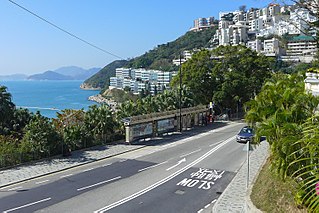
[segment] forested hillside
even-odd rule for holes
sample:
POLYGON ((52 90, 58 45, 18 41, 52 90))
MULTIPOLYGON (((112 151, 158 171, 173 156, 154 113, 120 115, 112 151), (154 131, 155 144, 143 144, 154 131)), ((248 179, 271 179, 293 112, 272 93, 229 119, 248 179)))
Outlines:
POLYGON ((94 75, 92 76, 88 79, 84 81, 85 87, 92 88, 97 88, 102 89, 109 86, 109 81, 110 77, 115 76, 115 69, 121 67, 127 66, 128 62, 129 61, 123 60, 118 60, 114 61, 103 68, 98 72, 94 75))
POLYGON ((217 27, 213 29, 207 29, 202 31, 196 32, 188 32, 174 41, 159 45, 155 48, 149 51, 142 55, 132 59, 128 61, 122 60, 118 60, 113 62, 106 66, 92 77, 88 79, 84 82, 89 87, 105 89, 109 87, 109 81, 110 77, 115 76, 115 69, 119 67, 142 68, 163 70, 164 71, 171 71, 179 69, 173 65, 172 60, 178 58, 181 53, 185 50, 189 50, 205 48, 210 46, 210 40, 213 36, 215 32, 217 27))

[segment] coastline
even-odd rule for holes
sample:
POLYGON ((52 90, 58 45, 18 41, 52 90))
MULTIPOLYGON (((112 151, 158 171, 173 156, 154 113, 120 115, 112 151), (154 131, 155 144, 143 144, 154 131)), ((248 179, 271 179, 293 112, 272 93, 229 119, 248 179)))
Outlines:
POLYGON ((80 85, 80 89, 87 90, 101 90, 101 88, 95 88, 85 83, 83 83, 80 85))
POLYGON ((91 101, 96 102, 100 104, 106 104, 114 110, 115 110, 117 106, 117 102, 114 101, 110 99, 105 98, 100 94, 96 94, 98 95, 93 95, 88 97, 88 100, 91 101))

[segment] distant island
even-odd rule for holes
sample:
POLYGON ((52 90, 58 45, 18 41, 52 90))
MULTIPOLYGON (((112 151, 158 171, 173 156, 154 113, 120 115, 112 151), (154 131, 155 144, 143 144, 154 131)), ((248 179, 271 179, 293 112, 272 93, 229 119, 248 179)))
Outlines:
POLYGON ((47 71, 43 73, 29 76, 27 79, 34 80, 85 80, 98 72, 101 68, 92 68, 87 70, 76 66, 69 66, 65 67, 62 67, 53 71, 47 71))
POLYGON ((83 81, 89 78, 101 70, 101 68, 96 68, 84 69, 80 67, 74 66, 65 66, 67 67, 62 67, 52 71, 51 70, 29 76, 24 74, 1 75, 0 76, 0 80, 51 80, 83 80, 83 81))

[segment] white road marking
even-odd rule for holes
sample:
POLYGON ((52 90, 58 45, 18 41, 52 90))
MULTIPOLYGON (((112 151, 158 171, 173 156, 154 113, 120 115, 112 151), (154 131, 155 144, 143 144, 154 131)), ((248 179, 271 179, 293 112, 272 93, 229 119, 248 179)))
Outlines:
POLYGON ((74 175, 72 174, 66 174, 68 175, 64 175, 59 178, 64 178, 74 175))
POLYGON ((22 188, 22 186, 18 186, 20 187, 16 187, 9 189, 7 190, 9 191, 14 191, 22 188))
POLYGON ((105 167, 111 165, 113 163, 110 163, 102 165, 102 167, 105 167))
POLYGON ((37 182, 34 184, 40 184, 50 181, 48 180, 45 180, 37 182))
POLYGON ((110 182, 114 180, 120 179, 122 177, 120 176, 104 181, 91 185, 77 189, 77 191, 81 191, 86 189, 91 188, 95 186, 97 186, 105 183, 110 182))
POLYGON ((148 167, 138 170, 138 172, 139 172, 149 169, 156 167, 163 164, 167 163, 169 161, 164 161, 166 162, 161 162, 163 163, 156 164, 152 166, 148 167))
POLYGON ((118 162, 123 162, 127 161, 127 159, 123 159, 118 162))
POLYGON ((204 210, 202 209, 197 212, 198 213, 200 213, 204 210))
POLYGON ((212 204, 216 202, 217 200, 218 199, 214 199, 211 203, 212 204))
POLYGON ((216 143, 209 145, 211 147, 223 142, 225 140, 221 140, 223 141, 220 141, 216 143))
POLYGON ((39 203, 44 202, 51 200, 50 196, 49 198, 48 198, 34 202, 33 203, 25 204, 25 205, 14 208, 7 210, 3 211, 3 213, 6 213, 14 211, 20 209, 34 205, 39 203))
POLYGON ((83 172, 87 172, 93 170, 95 168, 91 168, 83 170, 83 172))
POLYGON ((219 149, 235 138, 235 136, 233 136, 222 143, 213 148, 197 159, 179 170, 175 172, 163 179, 151 185, 146 188, 139 191, 129 196, 111 204, 104 207, 93 212, 96 213, 100 213, 105 212, 116 207, 133 199, 140 196, 165 183, 194 166, 205 159, 206 158, 219 149))
POLYGON ((178 163, 174 165, 173 166, 168 168, 168 169, 165 170, 168 171, 176 167, 181 164, 181 163, 186 162, 186 158, 181 159, 183 160, 178 161, 178 163))
POLYGON ((180 158, 182 158, 195 153, 201 151, 201 149, 197 149, 199 150, 196 150, 187 154, 181 155, 180 158))
POLYGON ((204 208, 208 208, 210 205, 211 204, 207 204, 204 208))

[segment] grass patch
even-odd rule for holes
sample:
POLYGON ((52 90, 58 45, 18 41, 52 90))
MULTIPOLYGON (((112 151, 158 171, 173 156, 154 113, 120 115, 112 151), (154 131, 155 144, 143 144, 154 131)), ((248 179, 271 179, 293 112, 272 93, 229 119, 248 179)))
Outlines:
POLYGON ((250 197, 252 201, 256 207, 264 212, 285 213, 287 212, 292 213, 292 212, 297 213, 307 213, 306 209, 300 209, 295 205, 294 200, 294 195, 296 191, 297 184, 292 180, 287 180, 284 182, 277 176, 271 172, 270 167, 270 160, 268 159, 261 171, 253 187, 252 192, 250 197))

